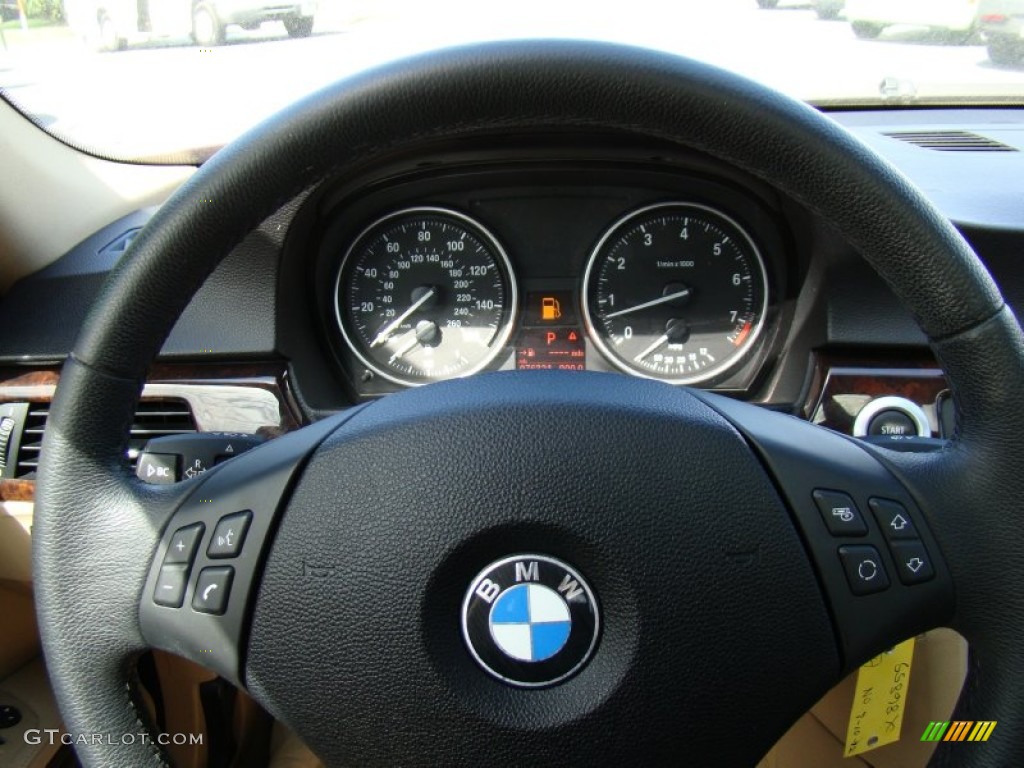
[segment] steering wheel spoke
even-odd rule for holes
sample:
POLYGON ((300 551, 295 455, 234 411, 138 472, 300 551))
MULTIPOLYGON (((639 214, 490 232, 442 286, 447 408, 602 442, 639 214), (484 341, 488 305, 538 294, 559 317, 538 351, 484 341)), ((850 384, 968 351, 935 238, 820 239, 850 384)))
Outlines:
POLYGON ((953 614, 953 581, 926 518, 908 490, 870 450, 854 440, 786 415, 703 392, 698 396, 731 421, 759 455, 788 504, 828 599, 843 655, 844 668, 847 672, 900 640, 934 627, 947 625, 953 614))
POLYGON ((166 650, 210 668, 238 686, 243 686, 242 663, 252 599, 259 580, 259 570, 278 515, 301 468, 318 444, 352 414, 354 410, 343 416, 327 419, 248 452, 205 474, 167 523, 156 549, 141 596, 138 615, 144 638, 150 646, 166 650))

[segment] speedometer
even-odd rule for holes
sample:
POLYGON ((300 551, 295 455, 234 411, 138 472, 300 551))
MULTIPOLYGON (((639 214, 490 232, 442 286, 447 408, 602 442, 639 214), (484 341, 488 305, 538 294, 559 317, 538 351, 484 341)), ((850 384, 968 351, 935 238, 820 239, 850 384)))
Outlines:
POLYGON ((368 369, 393 382, 411 386, 471 374, 485 368, 500 353, 511 332, 518 296, 509 260, 497 240, 480 223, 452 210, 423 207, 398 211, 372 224, 356 238, 340 265, 335 293, 338 324, 345 341, 368 369))
POLYGON ((738 223, 720 211, 692 203, 666 203, 640 209, 622 218, 607 230, 590 257, 585 274, 583 294, 584 315, 592 341, 615 366, 631 374, 685 385, 705 381, 730 371, 741 362, 756 343, 764 323, 768 293, 765 265, 753 240, 738 223))

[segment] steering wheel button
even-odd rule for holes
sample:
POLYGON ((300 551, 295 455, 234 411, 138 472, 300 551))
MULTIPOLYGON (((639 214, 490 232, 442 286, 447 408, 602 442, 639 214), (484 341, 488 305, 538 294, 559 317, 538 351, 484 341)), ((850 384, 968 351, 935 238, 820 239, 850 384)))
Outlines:
POLYGON ((160 568, 159 575, 154 590, 153 599, 156 604, 167 607, 177 608, 182 606, 188 575, 189 566, 182 564, 165 565, 160 568))
POLYGON ((136 474, 138 478, 149 484, 171 484, 176 482, 180 479, 179 468, 180 457, 172 454, 167 454, 143 452, 139 456, 136 468, 136 474))
POLYGON ((20 711, 17 707, 10 705, 0 705, 0 729, 10 728, 18 724, 22 719, 22 715, 20 711))
POLYGON ((901 504, 895 501, 877 498, 870 498, 869 504, 877 522, 887 540, 891 541, 919 539, 919 535, 905 507, 901 504))
POLYGON ((203 569, 198 577, 192 602, 193 609, 198 612, 219 615, 225 614, 234 574, 234 569, 230 567, 212 567, 203 569))
POLYGON ((867 595, 883 591, 889 587, 890 582, 878 550, 872 546, 843 546, 838 549, 839 556, 851 590, 856 595, 867 595))
POLYGON ((207 549, 207 555, 211 558, 225 558, 237 556, 242 548, 252 515, 250 510, 222 517, 217 525, 207 549))
POLYGON ((813 496, 816 504, 830 533, 834 536, 840 537, 863 536, 868 532, 867 526, 853 499, 847 494, 837 491, 820 489, 813 492, 813 496))
POLYGON ((171 539, 163 561, 164 565, 177 564, 191 565, 200 540, 204 530, 204 526, 201 522, 177 530, 171 539))
POLYGON ((908 585, 920 584, 931 580, 935 575, 931 559, 921 541, 896 541, 891 544, 890 548, 897 567, 899 578, 903 584, 908 585))

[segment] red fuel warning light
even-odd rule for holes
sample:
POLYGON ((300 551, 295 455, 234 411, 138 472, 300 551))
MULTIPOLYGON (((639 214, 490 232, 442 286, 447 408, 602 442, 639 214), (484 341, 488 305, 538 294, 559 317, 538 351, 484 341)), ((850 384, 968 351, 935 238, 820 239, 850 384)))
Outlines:
POLYGON ((562 370, 581 371, 585 370, 585 345, 582 333, 576 328, 552 328, 548 329, 531 329, 524 332, 517 347, 516 366, 518 370, 562 370))

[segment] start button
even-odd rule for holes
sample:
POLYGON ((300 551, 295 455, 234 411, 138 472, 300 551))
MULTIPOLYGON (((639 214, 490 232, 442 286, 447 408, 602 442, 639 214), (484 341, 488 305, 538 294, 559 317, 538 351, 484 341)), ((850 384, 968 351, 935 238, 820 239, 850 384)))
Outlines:
POLYGON ((930 437, 932 432, 928 418, 922 408, 912 401, 901 397, 888 396, 877 398, 869 402, 858 412, 854 425, 853 434, 858 437, 870 436, 903 437, 930 437))
POLYGON ((878 412, 870 421, 867 428, 868 435, 899 436, 914 436, 918 434, 916 426, 910 416, 904 411, 893 409, 878 412))

